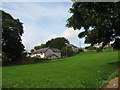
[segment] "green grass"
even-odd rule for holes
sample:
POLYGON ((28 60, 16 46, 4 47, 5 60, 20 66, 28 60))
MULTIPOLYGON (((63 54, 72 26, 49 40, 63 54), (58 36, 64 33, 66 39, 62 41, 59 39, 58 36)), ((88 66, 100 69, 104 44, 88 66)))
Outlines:
POLYGON ((1 69, 3 69, 3 73, 2 86, 6 88, 47 88, 96 88, 100 86, 110 75, 118 69, 116 62, 118 62, 118 52, 116 51, 112 51, 114 52, 110 52, 92 53, 85 53, 79 54, 75 56, 67 58, 56 60, 48 61, 43 63, 39 63, 26 65, 6 66, 1 69))

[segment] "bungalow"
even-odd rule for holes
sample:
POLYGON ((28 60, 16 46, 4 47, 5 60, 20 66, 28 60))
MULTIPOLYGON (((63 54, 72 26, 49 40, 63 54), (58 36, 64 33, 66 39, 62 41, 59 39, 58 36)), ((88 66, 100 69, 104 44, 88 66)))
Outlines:
POLYGON ((52 59, 61 58, 61 51, 59 49, 53 48, 51 48, 47 47, 49 48, 44 48, 34 51, 32 55, 31 56, 31 57, 35 57, 46 58, 52 59))

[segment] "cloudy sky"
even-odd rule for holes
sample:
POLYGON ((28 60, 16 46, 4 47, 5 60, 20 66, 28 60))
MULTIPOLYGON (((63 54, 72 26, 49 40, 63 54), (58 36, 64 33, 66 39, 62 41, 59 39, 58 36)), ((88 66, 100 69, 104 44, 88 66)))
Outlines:
MULTIPOLYGON (((25 46, 26 50, 31 50, 34 46, 39 45, 46 42, 51 39, 54 38, 59 37, 63 37, 67 38, 70 42, 70 43, 75 45, 79 47, 80 46, 86 46, 86 44, 84 44, 84 39, 79 39, 78 37, 78 33, 80 33, 80 30, 76 30, 76 31, 71 28, 69 28, 65 27, 66 21, 71 15, 68 11, 70 10, 68 9, 72 6, 72 2, 3 2, 2 5, 2 10, 10 14, 16 19, 18 18, 23 24, 24 29, 24 33, 22 37, 22 41, 25 46)), ((83 30, 82 28, 81 30, 83 30)))

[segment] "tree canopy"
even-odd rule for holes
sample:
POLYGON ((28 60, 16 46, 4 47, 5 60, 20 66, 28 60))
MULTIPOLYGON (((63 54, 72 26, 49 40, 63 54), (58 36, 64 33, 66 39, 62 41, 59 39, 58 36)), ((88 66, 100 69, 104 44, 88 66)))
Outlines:
POLYGON ((66 43, 70 44, 69 43, 69 42, 66 38, 62 37, 57 37, 59 38, 52 39, 47 42, 46 43, 46 47, 55 48, 57 48, 61 50, 62 48, 66 46, 66 43))
POLYGON ((69 44, 69 42, 66 38, 62 37, 57 37, 59 38, 52 39, 48 41, 44 44, 39 45, 34 47, 34 50, 38 50, 39 49, 48 47, 53 48, 57 48, 61 50, 62 48, 66 46, 66 43, 69 44))
POLYGON ((22 35, 24 31, 23 32, 23 27, 21 21, 20 23, 19 19, 15 19, 9 14, 3 11, 1 11, 0 12, 2 12, 2 20, 0 22, 2 25, 2 56, 8 60, 13 61, 14 61, 18 60, 22 58, 22 54, 24 50, 24 46, 21 41, 22 41, 21 38, 22 35))
POLYGON ((45 48, 46 46, 46 44, 40 44, 42 45, 35 46, 34 49, 35 50, 42 49, 40 48, 45 48))
POLYGON ((120 38, 120 26, 119 28, 120 20, 120 2, 108 2, 110 3, 102 2, 74 2, 72 6, 72 8, 70 8, 70 13, 74 14, 69 18, 68 17, 66 26, 69 27, 73 27, 76 31, 76 29, 80 30, 83 26, 85 30, 86 31, 81 32, 78 36, 80 38, 86 37, 85 38, 85 43, 88 43, 92 45, 94 44, 103 42, 104 44, 105 45, 111 42, 111 41, 115 41, 120 38), (90 30, 90 28, 91 27, 94 29, 90 30))

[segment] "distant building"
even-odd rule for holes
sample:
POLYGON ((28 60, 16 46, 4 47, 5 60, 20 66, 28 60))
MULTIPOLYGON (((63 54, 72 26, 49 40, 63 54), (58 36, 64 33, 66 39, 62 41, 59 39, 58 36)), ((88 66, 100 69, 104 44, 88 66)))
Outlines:
POLYGON ((112 47, 111 44, 108 44, 104 46, 104 48, 108 48, 112 47))
POLYGON ((32 57, 46 58, 52 59, 61 58, 61 51, 59 49, 53 48, 51 48, 47 47, 49 48, 44 48, 34 51, 31 56, 32 57))
POLYGON ((78 52, 78 49, 80 49, 76 46, 72 44, 65 44, 68 46, 72 47, 73 52, 78 52))
MULTIPOLYGON (((101 44, 98 43, 93 46, 94 47, 99 48, 103 46, 103 42, 99 43, 101 44)), ((108 44, 103 47, 105 48, 111 47, 111 44, 108 44)))
POLYGON ((99 43, 93 45, 95 46, 92 46, 98 48, 102 47, 103 43, 102 41, 99 45, 99 43))

